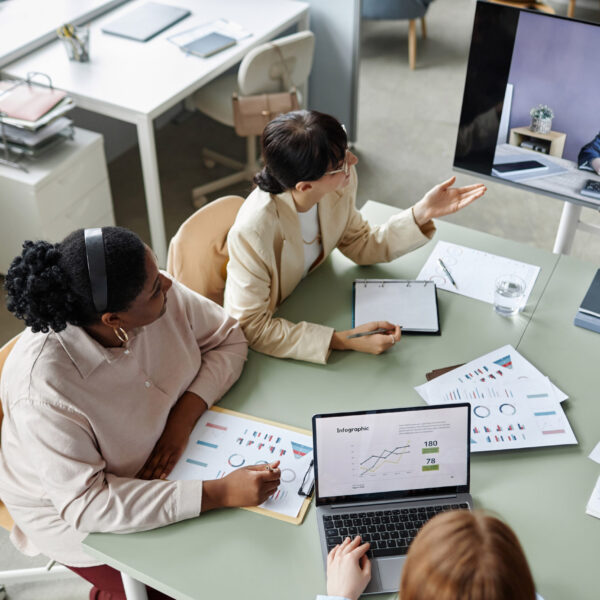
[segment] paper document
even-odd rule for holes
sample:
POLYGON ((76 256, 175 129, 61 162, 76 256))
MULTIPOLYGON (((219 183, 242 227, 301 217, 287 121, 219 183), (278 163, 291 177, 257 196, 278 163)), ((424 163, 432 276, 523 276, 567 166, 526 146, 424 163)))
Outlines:
POLYGON ((353 286, 354 305, 353 312, 353 327, 373 321, 388 321, 396 325, 400 325, 404 332, 427 333, 439 333, 438 307, 435 284, 425 281, 363 279, 354 281, 353 286))
MULTIPOLYGON (((277 491, 259 507, 274 516, 281 515, 294 519, 299 517, 306 498, 297 493, 308 470, 312 472, 313 445, 311 436, 283 426, 279 426, 238 413, 214 408, 205 412, 192 431, 186 449, 169 476, 169 480, 216 479, 222 478, 237 468, 252 465, 263 465, 280 460, 281 483, 277 491)), ((310 472, 307 477, 313 477, 310 472)))
POLYGON ((569 444, 577 444, 576 439, 560 404, 567 396, 523 357, 511 346, 507 345, 438 377, 420 386, 414 388, 427 403, 433 405, 470 401, 472 409, 471 451, 476 452, 569 444))
POLYGON ((434 248, 416 279, 433 281, 439 288, 493 304, 494 298, 495 281, 502 275, 511 274, 517 275, 523 279, 526 285, 526 289, 523 301, 523 307, 527 304, 528 299, 540 271, 540 267, 444 241, 439 241, 434 248), (456 283, 455 288, 438 262, 440 257, 456 283))
POLYGON ((600 476, 596 482, 596 483, 590 498, 587 504, 586 509, 586 513, 597 518, 600 518, 600 476))
POLYGON ((600 442, 598 442, 588 457, 589 458, 594 461, 598 463, 600 463, 600 442))

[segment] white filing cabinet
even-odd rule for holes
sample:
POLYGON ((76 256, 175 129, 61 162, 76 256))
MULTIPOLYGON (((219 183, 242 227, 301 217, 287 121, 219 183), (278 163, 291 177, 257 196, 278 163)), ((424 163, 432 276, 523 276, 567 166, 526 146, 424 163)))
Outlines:
POLYGON ((20 252, 23 240, 44 240, 56 243, 77 228, 115 225, 102 135, 75 127, 74 139, 63 144, 37 160, 27 163, 28 172, 0 165, 0 273, 6 274, 12 260, 20 252))

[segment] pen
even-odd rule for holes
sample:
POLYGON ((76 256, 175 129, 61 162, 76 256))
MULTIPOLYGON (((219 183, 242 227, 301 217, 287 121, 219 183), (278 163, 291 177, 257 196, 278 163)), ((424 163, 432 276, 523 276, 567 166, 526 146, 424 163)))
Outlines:
POLYGON ((378 329, 371 331, 356 333, 347 336, 347 339, 356 338, 375 334, 384 333, 388 331, 387 329, 383 328, 378 328, 378 329))
POLYGON ((459 288, 458 287, 456 283, 451 274, 440 257, 439 259, 438 257, 438 261, 443 270, 448 277, 450 281, 457 290, 459 288))

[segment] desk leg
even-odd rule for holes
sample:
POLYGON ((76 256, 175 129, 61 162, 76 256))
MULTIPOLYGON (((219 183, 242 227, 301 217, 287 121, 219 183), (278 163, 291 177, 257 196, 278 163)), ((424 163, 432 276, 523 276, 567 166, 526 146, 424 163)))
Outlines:
POLYGON ((137 122, 137 130, 145 192, 152 247, 157 256, 159 264, 163 269, 166 265, 167 250, 165 229, 156 148, 152 119, 146 118, 137 122))
POLYGON ((127 573, 122 572, 121 575, 123 583, 125 593, 127 600, 148 600, 147 590, 145 585, 126 574, 127 573))
POLYGON ((556 254, 567 254, 571 251, 572 245, 579 221, 581 213, 582 207, 569 202, 565 202, 563 208, 559 225, 555 240, 553 251, 556 254))

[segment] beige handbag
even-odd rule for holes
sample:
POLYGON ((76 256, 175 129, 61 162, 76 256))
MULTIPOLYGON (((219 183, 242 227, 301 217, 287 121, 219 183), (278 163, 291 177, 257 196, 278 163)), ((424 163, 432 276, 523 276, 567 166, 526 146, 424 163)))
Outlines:
MULTIPOLYGON (((278 115, 299 109, 299 105, 296 88, 292 86, 289 92, 272 93, 246 96, 240 96, 234 92, 233 97, 233 114, 235 131, 240 136, 261 135, 267 123, 278 115)), ((290 75, 280 48, 276 44, 271 44, 279 53, 284 70, 290 75)))

